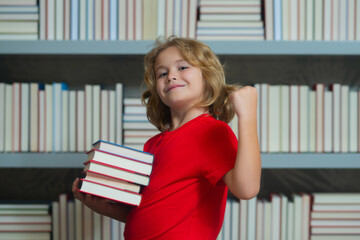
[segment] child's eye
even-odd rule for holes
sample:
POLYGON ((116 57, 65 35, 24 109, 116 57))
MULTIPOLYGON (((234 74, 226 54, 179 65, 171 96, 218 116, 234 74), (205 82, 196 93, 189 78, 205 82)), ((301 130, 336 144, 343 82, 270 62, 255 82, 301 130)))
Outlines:
POLYGON ((187 66, 183 66, 178 68, 180 69, 178 70, 182 71, 188 69, 188 67, 187 66))
POLYGON ((162 72, 164 73, 160 73, 158 77, 159 78, 165 77, 167 74, 167 72, 162 72))

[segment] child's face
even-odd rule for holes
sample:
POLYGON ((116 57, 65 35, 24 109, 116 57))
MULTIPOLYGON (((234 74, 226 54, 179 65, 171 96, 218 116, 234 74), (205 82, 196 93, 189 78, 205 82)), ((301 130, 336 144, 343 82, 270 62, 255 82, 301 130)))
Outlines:
POLYGON ((184 60, 179 51, 176 47, 169 47, 161 52, 158 56, 155 63, 156 85, 158 94, 165 105, 169 106, 172 109, 191 108, 201 100, 204 88, 204 82, 200 68, 192 66, 184 60))

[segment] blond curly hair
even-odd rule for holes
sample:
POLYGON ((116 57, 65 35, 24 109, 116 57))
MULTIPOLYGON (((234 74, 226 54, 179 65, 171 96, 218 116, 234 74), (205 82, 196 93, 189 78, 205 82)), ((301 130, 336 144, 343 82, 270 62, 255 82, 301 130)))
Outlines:
POLYGON ((187 38, 180 38, 172 36, 164 40, 159 38, 155 42, 154 48, 147 53, 144 59, 144 65, 145 69, 144 78, 144 82, 147 88, 142 95, 142 102, 146 107, 148 120, 162 132, 171 128, 171 115, 169 107, 162 103, 156 89, 156 76, 154 67, 158 56, 161 52, 170 47, 176 47, 179 51, 184 60, 192 66, 200 68, 204 81, 204 93, 202 98, 199 103, 199 106, 208 109, 209 113, 215 118, 223 121, 229 123, 234 116, 234 110, 229 99, 229 94, 240 87, 233 85, 227 85, 225 81, 225 75, 223 67, 218 58, 206 44, 196 40, 187 38))

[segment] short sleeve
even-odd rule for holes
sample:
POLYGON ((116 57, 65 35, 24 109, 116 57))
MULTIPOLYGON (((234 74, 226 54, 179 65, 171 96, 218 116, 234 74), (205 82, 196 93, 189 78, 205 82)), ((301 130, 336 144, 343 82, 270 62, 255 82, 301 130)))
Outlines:
POLYGON ((237 139, 235 135, 230 126, 223 122, 216 119, 215 123, 204 129, 204 131, 201 135, 201 141, 198 142, 199 148, 198 158, 197 156, 200 172, 200 174, 210 181, 213 185, 217 184, 222 177, 230 170, 234 167, 237 151, 237 139))

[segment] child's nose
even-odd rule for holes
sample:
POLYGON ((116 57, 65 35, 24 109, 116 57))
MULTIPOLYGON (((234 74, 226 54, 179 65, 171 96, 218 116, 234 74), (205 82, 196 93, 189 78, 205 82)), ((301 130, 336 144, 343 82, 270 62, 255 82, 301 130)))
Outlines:
POLYGON ((168 82, 170 82, 172 80, 176 80, 177 78, 176 74, 172 72, 169 72, 168 77, 168 82))

